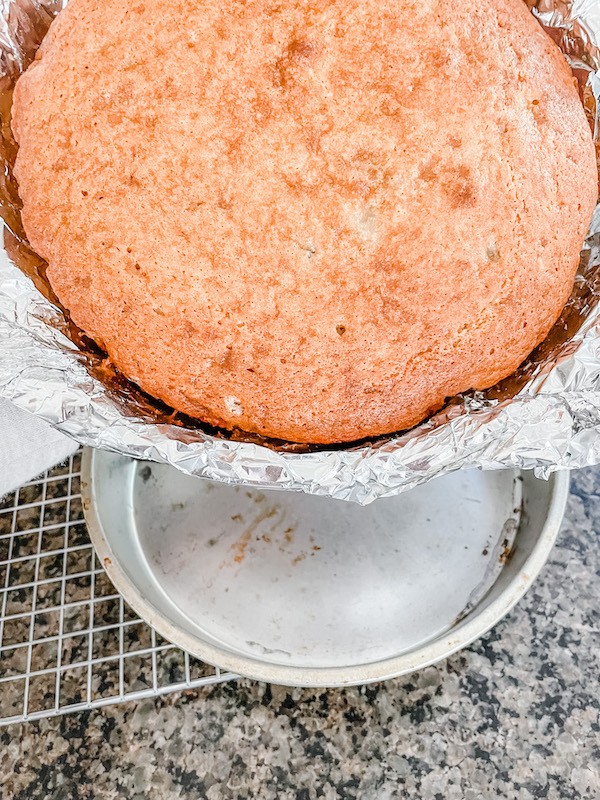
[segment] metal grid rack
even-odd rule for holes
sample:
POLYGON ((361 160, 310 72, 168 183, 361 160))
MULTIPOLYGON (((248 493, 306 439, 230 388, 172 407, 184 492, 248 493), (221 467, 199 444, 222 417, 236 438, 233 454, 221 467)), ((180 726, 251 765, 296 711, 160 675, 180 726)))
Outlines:
POLYGON ((236 677, 201 662, 166 641, 133 613, 111 584, 93 550, 84 521, 80 491, 80 452, 63 465, 55 468, 0 500, 0 725, 46 717, 213 684, 236 677))

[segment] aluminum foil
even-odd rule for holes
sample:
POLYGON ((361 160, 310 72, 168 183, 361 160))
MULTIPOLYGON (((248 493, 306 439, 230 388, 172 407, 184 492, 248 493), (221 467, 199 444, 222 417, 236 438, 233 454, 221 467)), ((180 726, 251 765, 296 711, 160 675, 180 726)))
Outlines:
MULTIPOLYGON (((442 411, 409 432, 352 446, 323 449, 299 448, 281 443, 244 440, 244 435, 214 431, 170 411, 115 374, 98 350, 68 323, 44 280, 44 263, 28 247, 20 221, 20 205, 11 170, 15 152, 9 126, 11 86, 32 59, 51 20, 63 5, 62 0, 0 0, 0 160, 0 211, 5 222, 4 248, 0 252, 0 396, 43 418, 79 442, 129 456, 169 463, 185 472, 225 482, 304 492, 366 504, 380 497, 393 495, 459 468, 492 469, 514 467, 533 470, 542 478, 556 470, 600 464, 600 204, 596 209, 571 298, 549 337, 514 375, 486 392, 457 397, 442 411)), ((527 3, 566 55, 579 82, 583 100, 600 143, 600 5, 597 0, 540 0, 527 3)))

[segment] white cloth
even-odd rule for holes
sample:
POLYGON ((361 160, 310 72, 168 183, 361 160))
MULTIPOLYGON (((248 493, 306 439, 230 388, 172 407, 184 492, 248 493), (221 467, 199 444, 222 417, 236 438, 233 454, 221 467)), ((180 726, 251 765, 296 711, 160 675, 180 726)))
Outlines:
POLYGON ((78 447, 77 443, 57 431, 44 421, 26 412, 22 411, 8 401, 0 400, 0 497, 39 475, 46 470, 69 457, 78 447))

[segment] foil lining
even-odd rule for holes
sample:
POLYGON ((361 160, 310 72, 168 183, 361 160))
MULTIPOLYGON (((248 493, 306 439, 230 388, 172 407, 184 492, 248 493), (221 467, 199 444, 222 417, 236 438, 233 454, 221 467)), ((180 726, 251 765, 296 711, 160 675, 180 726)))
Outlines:
MULTIPOLYGON (((487 391, 457 397, 442 411, 409 432, 355 445, 328 449, 300 448, 275 442, 249 441, 239 432, 233 435, 213 430, 173 413, 115 374, 97 349, 68 323, 44 280, 44 262, 29 249, 20 221, 20 205, 11 169, 16 149, 10 133, 11 87, 32 59, 51 21, 64 5, 63 0, 0 0, 0 212, 4 220, 4 246, 0 251, 0 396, 43 418, 82 444, 108 449, 121 455, 170 463, 184 472, 223 482, 305 492, 364 504, 410 489, 433 478, 461 468, 533 468, 538 476, 546 478, 555 470, 577 468, 600 463, 600 203, 596 208, 573 292, 562 315, 548 337, 514 375, 487 391)), ((526 3, 569 59, 600 148, 600 4, 595 0, 540 0, 526 3)))

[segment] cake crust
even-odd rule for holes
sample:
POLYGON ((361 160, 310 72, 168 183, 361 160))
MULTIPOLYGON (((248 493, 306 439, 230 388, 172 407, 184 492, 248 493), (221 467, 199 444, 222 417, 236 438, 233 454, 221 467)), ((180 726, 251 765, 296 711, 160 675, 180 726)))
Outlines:
POLYGON ((74 322, 105 349, 113 363, 144 390, 178 410, 212 424, 291 441, 317 443, 350 441, 409 428, 461 391, 486 388, 511 373, 549 332, 571 291, 581 246, 597 197, 597 167, 591 134, 568 64, 520 0, 453 1, 421 0, 340 0, 313 5, 301 0, 230 0, 209 4, 164 0, 72 0, 53 24, 33 64, 16 84, 12 125, 19 147, 15 170, 23 205, 23 224, 33 248, 48 261, 47 279, 74 322))

